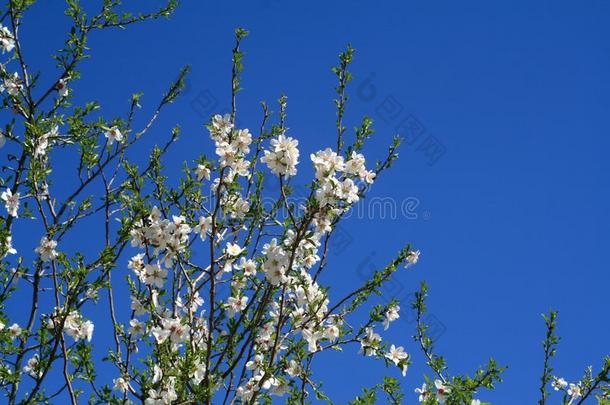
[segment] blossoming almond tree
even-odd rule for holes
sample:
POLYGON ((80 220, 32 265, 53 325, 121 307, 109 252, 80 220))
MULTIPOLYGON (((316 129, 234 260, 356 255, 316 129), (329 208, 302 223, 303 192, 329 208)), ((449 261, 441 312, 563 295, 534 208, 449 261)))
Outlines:
MULTIPOLYGON (((369 300, 397 270, 417 264, 420 252, 407 245, 392 260, 351 293, 338 297, 318 281, 326 268, 329 242, 338 223, 397 157, 400 138, 391 141, 387 155, 373 164, 363 156, 363 147, 373 131, 371 119, 365 117, 352 135, 343 123, 353 50, 348 47, 333 70, 337 77, 336 143, 310 155, 299 150, 298 140, 286 127, 287 97, 279 97, 277 116, 262 102, 261 122, 252 124, 256 131, 236 126, 237 102, 243 67, 242 41, 248 33, 237 28, 236 43, 232 53, 231 113, 212 116, 206 124, 216 156, 200 156, 195 162, 186 162, 183 176, 174 188, 163 174, 162 160, 180 136, 178 127, 143 160, 127 155, 152 130, 159 114, 183 90, 186 67, 161 98, 142 129, 135 126, 141 94, 133 95, 125 116, 108 119, 100 116, 98 103, 74 104, 70 84, 80 78, 79 65, 88 55, 86 44, 90 34, 170 15, 177 5, 172 0, 156 11, 138 14, 124 12, 119 0, 102 0, 98 11, 86 12, 78 0, 67 0, 66 14, 73 22, 64 47, 55 57, 58 69, 53 80, 32 70, 18 35, 33 0, 9 0, 0 19, 0 47, 5 56, 0 66, 4 114, 12 114, 1 132, 2 160, 1 197, 5 210, 0 218, 1 289, 0 294, 0 387, 7 403, 137 403, 154 404, 269 403, 275 395, 283 403, 305 404, 317 399, 329 401, 311 369, 317 354, 356 344, 361 354, 407 373, 413 350, 422 350, 431 373, 409 398, 402 393, 399 380, 388 377, 353 400, 354 404, 421 402, 428 404, 480 404, 479 391, 493 388, 502 370, 493 360, 471 375, 450 374, 443 358, 436 354, 423 319, 427 286, 422 285, 411 307, 418 319, 414 339, 391 343, 381 336, 401 314, 398 301, 373 306, 369 300), (93 220, 103 242, 86 254, 61 245, 81 222, 93 220), (113 341, 95 341, 95 325, 82 314, 91 306, 107 306, 108 324, 113 330, 113 341), (71 153, 78 162, 73 179, 61 178, 71 188, 66 196, 58 194, 53 168, 64 164, 56 155, 71 153), (312 164, 316 175, 309 183, 307 199, 300 205, 293 203, 291 183, 304 164, 312 164), (39 224, 34 252, 22 252, 12 232, 21 220, 39 224), (113 290, 125 284, 132 298, 129 309, 116 305, 113 290), (115 365, 114 376, 95 373, 97 364, 104 359, 115 365), (277 182, 273 206, 263 205, 269 182, 277 182), (108 351, 105 359, 94 358, 93 344, 108 351), (17 304, 22 310, 20 322, 6 307, 17 304), (366 322, 353 322, 356 313, 365 314, 366 322)), ((561 404, 578 404, 597 395, 601 404, 608 395, 609 358, 598 374, 589 369, 580 383, 552 376, 550 360, 555 353, 555 312, 548 315, 540 405, 548 399, 547 385, 562 394, 561 404)))

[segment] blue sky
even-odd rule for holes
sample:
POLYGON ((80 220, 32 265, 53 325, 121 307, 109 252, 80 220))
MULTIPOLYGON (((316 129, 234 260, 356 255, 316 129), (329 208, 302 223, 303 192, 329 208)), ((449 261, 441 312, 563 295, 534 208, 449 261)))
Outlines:
MULTIPOLYGON (((343 228, 350 241, 332 256, 324 282, 338 285, 337 292, 359 284, 359 269, 385 263, 408 241, 423 252, 419 265, 399 273, 394 290, 405 297, 424 279, 430 284, 429 308, 443 330, 437 345, 454 372, 471 372, 491 355, 510 367, 496 392, 480 394, 480 399, 500 403, 534 403, 542 364, 541 341, 544 331, 540 314, 552 307, 560 311, 559 332, 562 337, 555 372, 571 381, 577 379, 587 365, 599 366, 610 341, 607 294, 610 277, 605 253, 610 239, 609 145, 610 71, 610 5, 606 2, 529 1, 497 2, 336 1, 282 2, 278 0, 222 1, 185 1, 172 18, 93 36, 89 42, 94 58, 83 64, 83 78, 74 85, 78 100, 99 100, 106 118, 125 112, 132 92, 144 91, 143 111, 150 111, 180 67, 188 63, 192 69, 187 93, 167 110, 149 140, 160 143, 173 125, 180 124, 184 134, 167 164, 169 172, 179 173, 182 161, 212 150, 202 125, 211 113, 228 109, 230 97, 230 57, 234 27, 243 26, 252 32, 243 45, 246 54, 243 87, 238 103, 240 125, 255 129, 260 125, 259 100, 274 101, 283 93, 288 95, 288 123, 291 135, 299 138, 303 165, 309 153, 334 143, 334 77, 330 69, 348 42, 356 48, 346 123, 352 129, 365 113, 375 119, 377 131, 365 152, 370 159, 381 158, 393 134, 400 132, 413 142, 403 146, 398 163, 374 185, 370 195, 408 202, 410 216, 350 218, 343 228), (403 133, 407 122, 412 132, 403 133)), ((326 391, 338 403, 344 403, 361 389, 380 381, 386 369, 377 362, 357 356, 355 347, 350 355, 326 355, 316 366, 326 391)), ((62 46, 64 24, 61 2, 44 2, 33 8, 21 33, 30 64, 43 70, 42 81, 52 81, 50 53, 62 46)), ((405 318, 383 336, 414 353, 415 364, 403 380, 409 404, 417 400, 412 390, 422 382, 423 360, 411 338, 415 326, 405 318)))

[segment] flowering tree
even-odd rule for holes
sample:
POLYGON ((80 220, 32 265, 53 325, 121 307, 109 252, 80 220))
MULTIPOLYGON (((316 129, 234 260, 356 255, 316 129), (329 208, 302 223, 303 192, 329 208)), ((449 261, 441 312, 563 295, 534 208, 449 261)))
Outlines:
MULTIPOLYGON (((371 165, 361 152, 372 131, 372 121, 365 117, 351 135, 343 123, 353 48, 341 53, 336 68, 336 143, 308 157, 316 172, 302 205, 293 203, 291 185, 303 157, 285 124, 287 97, 280 97, 276 116, 264 102, 257 133, 236 126, 237 102, 243 66, 241 44, 248 32, 238 28, 232 56, 231 113, 212 116, 206 125, 217 155, 185 163, 184 175, 174 188, 163 174, 162 160, 180 136, 178 127, 143 160, 128 155, 153 128, 159 114, 183 90, 186 67, 161 98, 143 129, 134 126, 142 95, 134 94, 124 117, 102 118, 95 102, 74 106, 70 84, 80 78, 79 65, 88 55, 86 44, 90 34, 170 15, 177 3, 170 1, 158 10, 140 14, 124 13, 119 0, 102 0, 100 10, 87 13, 77 0, 67 0, 66 14, 73 21, 64 46, 54 57, 58 70, 48 83, 27 64, 18 33, 32 0, 10 0, 0 20, 0 46, 6 58, 0 65, 4 112, 12 114, 0 136, 3 170, 0 185, 6 210, 0 218, 0 278, 0 387, 8 403, 118 403, 140 402, 148 404, 227 403, 269 403, 275 395, 284 403, 307 404, 314 398, 329 401, 312 372, 313 359, 322 352, 357 344, 362 354, 406 373, 412 357, 404 350, 408 342, 389 343, 380 336, 400 315, 398 301, 373 306, 370 299, 396 271, 417 263, 420 253, 407 244, 393 259, 350 294, 335 296, 318 281, 327 264, 329 242, 339 221, 368 192, 375 179, 389 168, 397 156, 400 138, 391 141, 387 155, 371 165), (92 305, 106 305, 114 340, 94 342, 108 350, 106 359, 116 366, 115 376, 96 375, 92 344, 94 324, 82 314, 92 305), (92 223, 104 235, 92 254, 65 249, 61 244, 82 222, 92 223), (39 229, 31 236, 40 242, 33 252, 16 251, 22 242, 12 237, 15 224, 35 219, 39 229), (75 177, 61 179, 71 190, 65 197, 58 194, 54 186, 59 181, 52 170, 67 153, 77 158, 75 177), (115 306, 113 291, 120 284, 131 292, 131 308, 115 306), (15 323, 6 308, 17 300, 24 319, 15 323), (275 193, 272 206, 265 206, 262 199, 275 193), (367 320, 358 324, 350 320, 358 313, 367 320), (271 193, 264 185, 276 183, 271 193)), ((413 346, 424 353, 430 373, 411 400, 402 394, 399 381, 388 377, 353 400, 354 404, 421 402, 428 404, 481 404, 476 397, 481 389, 493 389, 503 369, 492 360, 471 375, 450 374, 443 358, 436 354, 424 320, 427 286, 423 283, 412 304, 417 320, 413 346)), ((550 364, 558 340, 555 334, 556 312, 548 315, 540 405, 547 401, 547 384, 563 394, 562 404, 578 404, 597 395, 601 404, 608 395, 609 358, 598 375, 588 370, 581 382, 573 383, 552 376, 550 364)))

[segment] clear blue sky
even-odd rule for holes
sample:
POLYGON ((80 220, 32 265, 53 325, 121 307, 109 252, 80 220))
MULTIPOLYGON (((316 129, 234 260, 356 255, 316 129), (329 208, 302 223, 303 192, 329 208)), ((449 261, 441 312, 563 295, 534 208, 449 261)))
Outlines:
MULTIPOLYGON (((206 94, 223 110, 229 105, 230 59, 234 27, 243 26, 252 32, 245 44, 244 92, 238 98, 239 124, 255 129, 260 121, 258 102, 288 94, 288 126, 300 142, 304 165, 310 152, 334 143, 334 77, 329 69, 348 42, 357 48, 347 118, 349 129, 366 113, 375 119, 377 132, 367 150, 368 157, 380 157, 403 118, 423 127, 412 146, 404 145, 397 165, 374 185, 370 196, 417 200, 416 218, 350 219, 343 227, 352 240, 339 254, 332 256, 325 282, 341 284, 337 292, 359 283, 358 270, 371 264, 383 265, 407 241, 423 251, 419 265, 398 274, 396 289, 402 295, 415 290, 422 278, 430 282, 430 310, 444 327, 437 347, 446 357, 452 370, 469 373, 491 356, 510 367, 496 392, 481 394, 479 398, 501 404, 534 403, 542 364, 541 346, 544 330, 540 314, 552 307, 560 311, 559 332, 562 336, 555 372, 571 381, 579 378, 584 366, 598 366, 609 348, 607 246, 610 241, 610 161, 607 157, 610 136, 610 4, 602 1, 423 2, 407 1, 368 2, 361 0, 290 2, 265 0, 227 1, 186 1, 169 21, 159 21, 93 36, 90 43, 94 57, 83 65, 83 79, 74 84, 79 100, 94 99, 101 101, 106 118, 126 111, 131 93, 144 91, 144 111, 149 111, 182 65, 192 65, 188 93, 168 109, 151 137, 160 140, 176 122, 183 126, 183 135, 168 164, 177 174, 182 161, 212 149, 202 125, 211 109, 198 103, 206 94), (444 152, 435 163, 417 146, 432 138, 444 152)), ((350 355, 327 355, 316 365, 327 393, 343 404, 361 388, 380 381, 385 368, 371 359, 356 356, 356 347, 350 355)), ((31 65, 46 69, 53 65, 47 55, 62 46, 64 26, 49 21, 64 21, 61 2, 44 2, 32 9, 22 33, 31 65)), ((409 404, 417 400, 412 390, 422 383, 422 360, 412 339, 414 325, 407 320, 395 323, 385 337, 414 353, 415 365, 403 380, 409 404)), ((100 350, 104 332, 99 324, 94 340, 100 350)), ((47 70, 40 80, 53 79, 47 70)))

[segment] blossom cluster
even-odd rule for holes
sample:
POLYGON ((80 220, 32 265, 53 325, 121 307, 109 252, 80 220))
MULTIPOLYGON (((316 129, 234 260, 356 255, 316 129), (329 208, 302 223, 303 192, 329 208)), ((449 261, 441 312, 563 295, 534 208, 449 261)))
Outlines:
MULTIPOLYGON (((200 161, 194 169, 197 182, 209 181, 216 202, 212 201, 209 208, 200 207, 200 213, 184 213, 178 217, 154 205, 145 217, 136 220, 130 232, 131 246, 143 251, 132 256, 127 265, 143 288, 132 290, 132 316, 128 328, 129 340, 147 334, 156 345, 167 346, 173 354, 183 353, 174 360, 191 369, 190 376, 192 384, 200 384, 208 379, 217 379, 206 354, 223 335, 232 336, 232 322, 258 321, 259 329, 254 337, 250 356, 244 365, 247 377, 234 391, 242 402, 250 401, 262 392, 272 395, 282 395, 289 390, 290 381, 301 376, 304 370, 300 359, 290 347, 300 341, 307 353, 314 354, 338 343, 344 333, 344 315, 329 310, 330 298, 327 289, 320 286, 312 270, 321 264, 322 239, 331 235, 335 220, 360 198, 364 185, 373 183, 376 173, 366 169, 364 156, 354 152, 346 159, 329 149, 310 155, 316 174, 313 203, 306 206, 301 216, 292 218, 291 226, 282 227, 281 234, 262 242, 260 250, 247 247, 248 234, 255 223, 248 223, 252 207, 251 194, 243 195, 237 183, 251 181, 255 160, 248 160, 252 138, 249 130, 236 128, 230 115, 214 115, 208 127, 218 161, 200 161), (212 278, 215 284, 228 284, 226 295, 209 299, 218 300, 213 307, 205 306, 198 287, 200 283, 211 283, 212 278), (194 272, 185 272, 188 253, 199 249, 212 253, 210 264, 194 272), (269 310, 265 316, 254 315, 249 307, 256 308, 257 290, 265 289, 269 310), (210 315, 205 311, 222 311, 228 323, 221 327, 216 320, 215 329, 226 328, 218 337, 210 327, 210 315), (169 289, 171 279, 173 300, 167 300, 169 289), (184 293, 176 293, 176 286, 183 286, 184 293)), ((283 132, 273 138, 260 161, 273 173, 286 179, 296 175, 299 155, 298 141, 283 132)), ((386 360, 406 373, 410 358, 402 346, 382 344, 381 336, 368 327, 356 335, 366 354, 386 360)), ((164 378, 155 373, 152 389, 148 391, 147 403, 171 402, 175 394, 172 377, 164 378)), ((124 393, 134 389, 128 375, 115 378, 115 389, 124 393)), ((390 306, 385 313, 384 330, 399 317, 399 306, 390 306)), ((416 262, 416 257, 408 256, 409 261, 416 262)))

